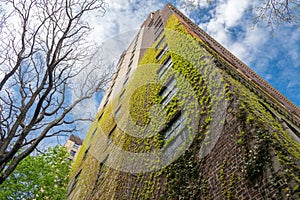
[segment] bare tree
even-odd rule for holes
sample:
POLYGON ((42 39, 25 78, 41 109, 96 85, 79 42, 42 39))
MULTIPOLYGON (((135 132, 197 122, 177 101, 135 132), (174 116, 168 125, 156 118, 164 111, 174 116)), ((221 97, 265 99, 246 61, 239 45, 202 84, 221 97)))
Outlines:
POLYGON ((89 43, 87 39, 90 29, 88 22, 88 14, 96 14, 105 15, 105 1, 99 0, 5 0, 6 4, 10 9, 9 18, 6 18, 6 24, 2 27, 0 49, 0 171, 0 185, 9 176, 19 163, 34 150, 43 139, 74 131, 77 119, 73 117, 71 112, 78 104, 91 97, 97 92, 101 91, 107 82, 109 77, 108 72, 98 59, 99 57, 96 46, 89 43))
POLYGON ((3 26, 4 26, 7 18, 8 17, 7 14, 6 14, 0 4, 0 34, 1 34, 3 26))
POLYGON ((288 23, 293 24, 297 26, 300 20, 300 5, 299 1, 295 0, 259 0, 260 4, 255 7, 257 11, 256 22, 257 23, 260 21, 265 21, 273 32, 275 28, 284 23, 288 23))
MULTIPOLYGON (((275 28, 282 24, 287 23, 292 24, 298 26, 300 19, 300 5, 299 1, 295 0, 256 0, 251 2, 255 11, 256 15, 253 17, 255 18, 254 23, 256 24, 260 22, 266 22, 269 27, 270 27, 272 32, 274 32, 275 28)), ((182 4, 185 9, 192 10, 197 10, 201 11, 203 9, 207 9, 207 7, 213 6, 218 3, 222 2, 226 2, 228 0, 177 0, 182 4)))

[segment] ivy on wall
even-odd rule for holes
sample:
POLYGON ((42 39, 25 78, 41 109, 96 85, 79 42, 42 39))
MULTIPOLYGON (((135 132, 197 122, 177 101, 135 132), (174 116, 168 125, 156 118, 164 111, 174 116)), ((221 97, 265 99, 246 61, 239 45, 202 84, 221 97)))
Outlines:
MULTIPOLYGON (((245 173, 236 174, 227 172, 226 168, 229 164, 225 159, 223 163, 217 163, 220 167, 217 173, 221 192, 224 198, 235 199, 235 184, 242 184, 246 187, 253 188, 260 192, 272 188, 277 190, 276 195, 289 198, 295 198, 299 196, 300 174, 300 145, 294 141, 282 127, 280 120, 272 112, 276 113, 269 105, 261 102, 260 97, 251 91, 229 73, 220 69, 220 64, 228 68, 232 67, 221 58, 203 42, 192 36, 188 32, 175 15, 171 15, 166 24, 164 32, 169 49, 167 53, 157 62, 156 57, 162 49, 155 49, 156 43, 148 49, 139 63, 136 71, 126 86, 126 93, 120 103, 119 98, 120 94, 97 115, 85 140, 83 146, 73 167, 73 176, 81 169, 84 175, 79 179, 78 188, 75 193, 79 199, 91 194, 100 199, 122 198, 133 199, 196 199, 200 196, 204 199, 213 199, 213 190, 209 183, 209 177, 203 173, 203 169, 206 164, 206 157, 201 155, 207 155, 215 143, 213 134, 214 129, 213 125, 216 120, 225 127, 225 118, 220 111, 220 107, 235 115, 242 128, 236 141, 244 150, 244 165, 245 173), (119 147, 126 152, 143 153, 156 152, 169 145, 177 138, 176 134, 167 141, 164 138, 164 133, 170 125, 168 124, 179 112, 185 114, 188 134, 191 139, 191 144, 182 144, 184 150, 173 163, 162 168, 155 168, 145 173, 127 173, 108 167, 99 183, 96 179, 99 169, 99 165, 108 154, 115 152, 114 148, 119 147), (175 96, 163 109, 161 104, 163 100, 160 93, 171 77, 175 78, 178 91, 175 96), (168 56, 171 56, 173 66, 161 79, 157 74, 157 70, 168 56), (121 119, 114 118, 114 112, 121 105, 121 119), (84 158, 89 145, 90 147, 88 156, 84 158), (254 185, 265 184, 265 188, 254 185), (282 179, 285 184, 278 185, 282 179), (111 140, 113 145, 106 145, 111 140), (147 134, 147 137, 136 137, 147 134)), ((119 162, 121 158, 116 156, 110 165, 119 162)))

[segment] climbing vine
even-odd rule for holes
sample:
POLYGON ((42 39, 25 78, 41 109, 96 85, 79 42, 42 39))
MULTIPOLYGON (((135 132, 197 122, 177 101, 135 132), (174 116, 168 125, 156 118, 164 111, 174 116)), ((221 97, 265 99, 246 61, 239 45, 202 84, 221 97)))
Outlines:
MULTIPOLYGON (((179 153, 174 150, 174 161, 161 168, 157 167, 160 162, 159 158, 150 161, 151 170, 144 172, 123 172, 110 168, 106 170, 95 191, 100 191, 94 194, 101 199, 121 198, 136 199, 214 199, 213 190, 211 186, 211 178, 204 173, 205 166, 209 164, 206 157, 211 146, 215 144, 213 132, 216 120, 225 127, 229 123, 225 119, 231 114, 236 122, 240 124, 242 130, 237 130, 236 146, 243 148, 243 171, 230 172, 226 169, 230 164, 226 158, 220 163, 213 163, 217 166, 218 187, 227 199, 236 199, 235 185, 241 184, 246 188, 253 188, 260 192, 269 188, 278 190, 276 195, 284 195, 290 198, 299 198, 300 170, 299 164, 300 156, 300 147, 283 128, 279 118, 272 113, 277 113, 266 103, 261 101, 260 96, 252 91, 234 77, 241 76, 234 70, 229 74, 225 69, 234 69, 204 42, 192 36, 175 15, 171 15, 165 25, 164 35, 166 39, 161 46, 168 45, 168 52, 159 60, 155 59, 161 50, 155 48, 160 38, 145 53, 140 61, 136 70, 125 87, 125 94, 120 103, 120 96, 123 90, 97 115, 74 165, 72 173, 74 174, 81 169, 83 174, 88 174, 78 184, 82 186, 80 197, 93 190, 91 182, 96 182, 96 176, 99 164, 103 159, 102 153, 113 154, 118 147, 127 152, 136 153, 145 153, 158 152, 162 149, 172 145, 180 135, 175 134, 166 139, 165 133, 171 126, 172 122, 180 113, 186 118, 185 125, 187 136, 191 143, 183 142, 181 148, 185 150, 179 153), (164 106, 162 93, 167 84, 172 78, 176 80, 177 94, 164 106), (168 56, 172 59, 172 66, 161 78, 157 72, 168 56), (83 156, 90 145, 92 154, 86 158, 82 165, 83 156), (121 106, 120 118, 115 118, 115 110, 121 106), (220 107, 226 109, 227 113, 223 116, 219 111, 220 107), (254 188, 261 183, 264 187, 254 188), (287 184, 280 185, 280 180, 287 184)), ((116 163, 123 159, 114 154, 116 163)), ((249 82, 250 86, 255 88, 254 83, 249 82)))

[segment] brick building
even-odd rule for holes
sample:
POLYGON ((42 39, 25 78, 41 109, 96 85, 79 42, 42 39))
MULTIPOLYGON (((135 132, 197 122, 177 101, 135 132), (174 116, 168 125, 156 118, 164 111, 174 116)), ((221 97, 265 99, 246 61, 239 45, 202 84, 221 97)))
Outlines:
POLYGON ((82 140, 80 137, 76 136, 73 134, 72 133, 64 145, 66 148, 68 153, 70 154, 69 159, 73 161, 76 160, 77 156, 83 141, 82 140))
POLYGON ((100 105, 98 112, 73 167, 73 175, 69 184, 68 199, 275 199, 300 199, 300 193, 300 109, 292 103, 232 54, 197 26, 169 3, 163 9, 151 13, 141 26, 140 30, 126 51, 122 54, 111 82, 100 105))

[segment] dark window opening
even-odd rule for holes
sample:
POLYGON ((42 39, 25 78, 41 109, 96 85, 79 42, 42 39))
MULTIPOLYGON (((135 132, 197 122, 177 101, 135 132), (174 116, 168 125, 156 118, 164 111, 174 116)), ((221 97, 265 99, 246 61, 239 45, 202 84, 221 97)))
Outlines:
POLYGON ((71 149, 70 154, 73 158, 74 157, 76 153, 76 151, 72 150, 71 149))
POLYGON ((128 67, 132 67, 131 66, 133 62, 132 60, 131 60, 128 66, 128 67))
POLYGON ((131 70, 131 67, 129 67, 126 73, 126 76, 128 76, 131 70))
POLYGON ((108 99, 107 99, 103 106, 103 108, 105 108, 108 102, 108 99))
POLYGON ((182 130, 186 123, 186 119, 183 113, 179 112, 178 112, 169 123, 169 125, 165 132, 164 133, 164 137, 165 141, 169 140, 170 139, 174 136, 175 136, 182 130))
POLYGON ((158 74, 161 79, 166 73, 172 65, 172 60, 170 56, 165 60, 165 61, 160 67, 158 71, 158 74))
POLYGON ((165 55, 168 50, 168 45, 165 45, 164 47, 159 53, 156 57, 157 62, 158 61, 165 55))
POLYGON ((116 118, 120 115, 121 111, 121 105, 120 105, 115 112, 115 118, 116 118))
POLYGON ((160 41, 158 43, 155 48, 156 50, 159 49, 159 48, 161 45, 165 40, 165 34, 160 41))
POLYGON ((89 151, 90 147, 88 147, 88 150, 87 148, 82 159, 83 160, 85 160, 89 151))
POLYGON ((176 155, 178 148, 182 148, 184 144, 188 139, 188 129, 185 125, 185 127, 179 130, 177 134, 175 134, 171 142, 168 143, 168 144, 164 150, 164 155, 169 159, 170 159, 176 155))
POLYGON ((102 113, 98 118, 98 120, 99 122, 102 117, 104 113, 103 111, 102 113))
POLYGON ((96 131, 97 133, 97 128, 93 131, 92 136, 95 135, 96 131))
POLYGON ((148 25, 148 29, 153 25, 154 21, 152 18, 148 25))
POLYGON ((119 102, 123 99, 125 94, 125 90, 122 90, 124 91, 120 94, 119 98, 119 102))
POLYGON ((117 125, 115 125, 108 135, 108 146, 112 141, 112 137, 114 132, 116 131, 117 125))
POLYGON ((156 22, 154 24, 155 27, 154 28, 156 29, 161 26, 162 26, 163 23, 160 17, 158 18, 157 18, 156 22))
POLYGON ((79 145, 75 143, 73 146, 74 149, 79 149, 79 145))
POLYGON ((135 55, 133 52, 132 55, 130 59, 130 61, 133 61, 133 59, 135 55))
POLYGON ((77 184, 82 170, 80 170, 74 178, 74 180, 71 188, 69 194, 75 189, 77 184))
POLYGON ((174 77, 172 77, 165 85, 162 89, 159 94, 162 98, 161 104, 165 106, 171 101, 176 94, 178 89, 176 85, 176 81, 174 77))
POLYGON ((115 84, 115 79, 118 77, 116 76, 115 75, 114 80, 111 85, 110 87, 111 91, 112 89, 115 84))
POLYGON ((286 124, 292 131, 294 134, 295 132, 295 136, 296 134, 299 138, 300 137, 300 133, 295 129, 297 128, 294 128, 291 124, 286 121, 287 120, 282 119, 286 124))
POLYGON ((127 76, 123 84, 124 87, 127 83, 129 78, 128 76, 127 76))
POLYGON ((163 24, 161 23, 160 22, 159 27, 155 27, 155 33, 154 31, 155 36, 162 28, 163 30, 163 24))
POLYGON ((107 160, 109 155, 107 155, 104 159, 99 165, 99 168, 97 178, 95 183, 95 187, 94 190, 103 178, 106 170, 105 171, 105 166, 104 166, 107 160))
POLYGON ((110 90, 106 98, 106 103, 108 101, 110 96, 112 92, 112 90, 110 90))
POLYGON ((160 37, 163 32, 164 29, 163 28, 159 29, 159 30, 157 34, 154 35, 156 35, 154 41, 155 41, 160 37))

